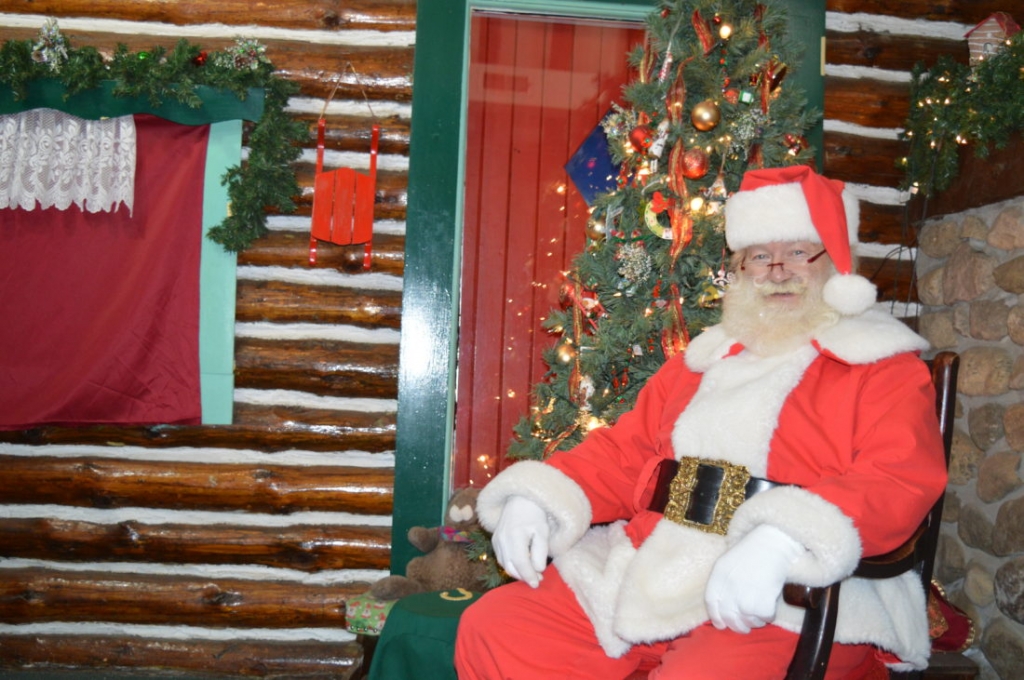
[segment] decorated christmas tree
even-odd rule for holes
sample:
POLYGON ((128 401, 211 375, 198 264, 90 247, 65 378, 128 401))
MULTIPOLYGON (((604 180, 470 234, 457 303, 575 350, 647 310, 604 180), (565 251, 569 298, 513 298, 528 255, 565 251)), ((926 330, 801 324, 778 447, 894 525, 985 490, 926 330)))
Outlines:
POLYGON ((619 169, 612 189, 593 200, 586 249, 576 257, 561 289, 561 307, 552 311, 544 325, 557 338, 544 356, 550 370, 534 389, 530 413, 518 423, 509 456, 542 460, 555 450, 572 448, 593 428, 609 425, 633 405, 640 387, 669 358, 685 349, 690 339, 718 319, 720 298, 728 275, 722 206, 747 169, 812 162, 813 155, 804 135, 820 114, 808 110, 803 94, 787 78, 799 55, 788 37, 785 6, 777 2, 744 0, 668 0, 648 17, 646 42, 628 56, 636 76, 624 89, 624 105, 618 106, 601 122, 611 160, 619 169))

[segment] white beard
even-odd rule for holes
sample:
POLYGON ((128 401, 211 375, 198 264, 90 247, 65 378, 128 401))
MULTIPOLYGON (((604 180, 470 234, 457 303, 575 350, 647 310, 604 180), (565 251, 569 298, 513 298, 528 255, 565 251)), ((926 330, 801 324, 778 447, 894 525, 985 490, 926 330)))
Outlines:
POLYGON ((822 300, 822 281, 792 279, 781 283, 765 282, 757 283, 741 272, 737 272, 737 277, 729 286, 723 300, 722 326, 730 335, 740 342, 750 351, 761 356, 772 356, 791 351, 810 342, 815 333, 837 322, 841 315, 822 300), (778 293, 798 293, 802 298, 794 304, 773 303, 769 296, 778 293))

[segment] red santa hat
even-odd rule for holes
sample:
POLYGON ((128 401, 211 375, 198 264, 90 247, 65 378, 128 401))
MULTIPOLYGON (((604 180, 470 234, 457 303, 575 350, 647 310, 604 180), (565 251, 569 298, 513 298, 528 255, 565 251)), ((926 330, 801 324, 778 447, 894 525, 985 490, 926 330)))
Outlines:
POLYGON ((857 315, 869 309, 876 302, 877 292, 874 284, 854 272, 852 253, 858 242, 859 202, 845 188, 844 182, 823 177, 806 165, 748 171, 744 176, 739 190, 728 198, 725 207, 726 237, 729 248, 735 251, 754 245, 780 241, 810 241, 822 244, 838 272, 826 282, 823 292, 824 301, 843 315, 857 315))

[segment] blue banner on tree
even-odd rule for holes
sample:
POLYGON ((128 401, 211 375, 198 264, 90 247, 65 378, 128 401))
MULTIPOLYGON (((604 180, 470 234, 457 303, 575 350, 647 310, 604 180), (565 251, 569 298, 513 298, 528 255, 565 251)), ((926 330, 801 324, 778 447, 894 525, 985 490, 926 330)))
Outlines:
POLYGON ((588 205, 593 205, 594 200, 602 194, 610 192, 616 188, 616 178, 619 172, 619 166, 613 162, 609 150, 608 139, 600 122, 573 154, 564 167, 570 178, 588 205))

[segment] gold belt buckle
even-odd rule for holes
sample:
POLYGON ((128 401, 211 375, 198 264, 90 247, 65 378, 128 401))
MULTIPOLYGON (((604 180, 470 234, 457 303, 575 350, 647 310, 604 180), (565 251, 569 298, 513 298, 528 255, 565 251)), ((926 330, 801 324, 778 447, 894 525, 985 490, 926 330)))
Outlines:
POLYGON ((664 511, 664 516, 672 521, 682 525, 692 527, 705 532, 726 535, 729 524, 736 510, 746 500, 746 486, 751 477, 746 467, 721 460, 708 460, 689 457, 682 457, 676 474, 670 483, 669 498, 664 511), (709 524, 692 521, 686 517, 698 479, 697 470, 702 465, 718 467, 725 471, 714 508, 713 521, 709 524))

